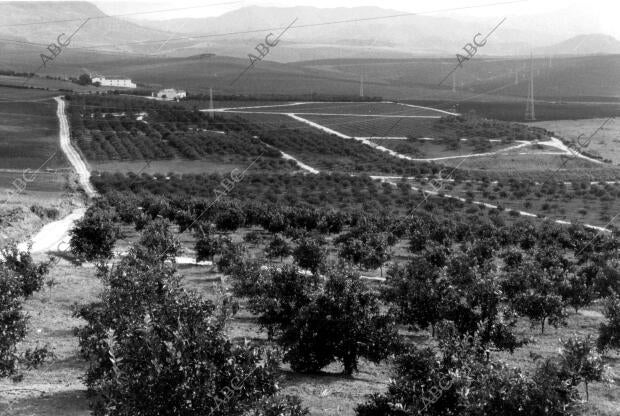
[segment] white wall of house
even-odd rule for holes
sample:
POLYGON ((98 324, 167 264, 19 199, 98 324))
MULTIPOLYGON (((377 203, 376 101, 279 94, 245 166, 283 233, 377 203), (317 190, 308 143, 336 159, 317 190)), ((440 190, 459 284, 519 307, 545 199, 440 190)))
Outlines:
POLYGON ((91 79, 92 83, 100 83, 101 86, 116 87, 131 88, 135 88, 138 86, 129 79, 108 79, 104 77, 95 77, 91 79))

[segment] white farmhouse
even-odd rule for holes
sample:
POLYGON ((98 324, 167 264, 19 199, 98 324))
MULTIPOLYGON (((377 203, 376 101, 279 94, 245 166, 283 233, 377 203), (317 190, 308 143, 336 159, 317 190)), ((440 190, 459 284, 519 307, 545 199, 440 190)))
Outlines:
POLYGON ((175 100, 179 99, 186 98, 187 94, 186 91, 182 90, 178 90, 170 88, 171 89, 165 89, 161 90, 157 93, 157 97, 162 99, 171 100, 175 100))
POLYGON ((102 76, 92 77, 91 80, 92 84, 98 83, 102 86, 111 87, 131 88, 135 88, 138 86, 130 79, 126 79, 116 78, 108 79, 102 76))

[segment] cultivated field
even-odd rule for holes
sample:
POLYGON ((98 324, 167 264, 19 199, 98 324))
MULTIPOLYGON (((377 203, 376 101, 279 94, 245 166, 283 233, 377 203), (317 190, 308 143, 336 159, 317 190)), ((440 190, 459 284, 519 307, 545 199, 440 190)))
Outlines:
POLYGON ((388 117, 439 117, 446 114, 446 112, 431 108, 411 105, 405 105, 392 102, 376 102, 364 103, 338 102, 306 103, 302 102, 288 104, 284 103, 276 105, 263 105, 255 104, 242 109, 237 106, 233 106, 236 110, 251 112, 311 114, 324 113, 339 114, 355 116, 378 115, 388 117))
POLYGON ((576 144, 578 149, 600 155, 602 157, 610 160, 614 164, 620 164, 620 124, 618 118, 604 119, 597 118, 595 119, 569 120, 559 120, 543 122, 529 123, 531 125, 543 128, 556 133, 567 140, 576 144))
POLYGON ((4 169, 30 169, 35 170, 39 168, 46 169, 56 169, 68 167, 58 147, 58 122, 56 116, 56 103, 52 100, 38 101, 26 101, 0 102, 0 166, 4 169))
MULTIPOLYGON (((305 239, 317 238, 325 248, 325 262, 332 265, 343 259, 343 238, 363 232, 390 236, 388 253, 380 265, 365 266, 347 260, 374 296, 387 286, 388 268, 418 263, 423 255, 440 263, 443 256, 457 262, 456 252, 468 259, 480 258, 486 273, 502 281, 510 275, 506 268, 507 253, 518 252, 539 270, 543 261, 567 262, 579 272, 578 258, 585 241, 596 241, 596 231, 552 223, 557 220, 611 228, 618 225, 620 183, 594 184, 589 182, 619 177, 615 167, 576 157, 567 160, 567 152, 544 131, 477 117, 414 118, 385 116, 413 114, 419 109, 386 103, 316 103, 272 108, 264 113, 258 108, 242 114, 224 111, 211 118, 208 113, 169 103, 148 102, 134 97, 72 97, 70 103, 72 139, 93 172, 91 181, 105 200, 105 210, 119 214, 112 220, 121 226, 122 234, 112 250, 126 254, 138 242, 146 224, 167 219, 182 247, 177 258, 183 286, 216 303, 234 290, 234 274, 219 264, 225 254, 212 256, 217 265, 196 265, 197 244, 206 234, 240 250, 239 258, 264 262, 281 267, 296 262, 288 255, 265 258, 271 243, 278 236, 293 248, 305 239), (234 168, 246 168, 256 161, 221 199, 221 186, 234 168), (322 126, 351 137, 376 137, 370 142, 325 133, 322 126), (317 123, 316 127, 282 113, 309 112, 301 118, 317 123), (423 247, 415 248, 416 232, 422 233, 423 247), (449 158, 435 161, 413 161, 406 158, 449 158), (547 252, 561 242, 571 248, 547 252), (474 151, 493 155, 469 157, 474 151), (339 116, 318 116, 324 110, 339 116), (411 220, 412 227, 398 231, 411 220), (302 164, 283 157, 283 152, 302 164), (393 152, 377 149, 373 143, 393 152)), ((104 286, 95 274, 95 267, 67 252, 51 252, 59 258, 48 275, 58 284, 45 288, 24 303, 31 318, 27 337, 20 349, 49 343, 55 356, 39 369, 26 369, 19 384, 7 379, 0 380, 0 389, 9 392, 0 399, 0 410, 12 415, 57 415, 86 416, 90 411, 84 383, 88 366, 73 330, 86 322, 74 316, 72 305, 97 301, 104 286)), ((312 415, 354 416, 356 406, 366 401, 369 394, 386 392, 394 375, 391 359, 376 363, 361 359, 358 372, 346 377, 340 364, 334 361, 312 374, 300 373, 284 362, 278 371, 282 393, 298 395, 312 415)), ((504 360, 509 367, 535 371, 532 353, 551 358, 558 350, 559 338, 596 333, 604 321, 602 299, 598 297, 576 311, 566 306, 566 325, 548 326, 542 335, 536 320, 521 313, 513 330, 515 335, 530 342, 511 353, 492 348, 490 358, 504 360)), ((225 333, 234 344, 272 345, 246 298, 240 298, 239 309, 225 325, 225 333)), ((596 381, 589 384, 589 403, 579 403, 581 415, 615 416, 620 393, 606 382, 596 381)), ((414 330, 400 321, 397 331, 407 344, 438 347, 433 328, 421 325, 414 330)), ((612 379, 619 382, 620 361, 617 352, 610 351, 605 358, 612 379)), ((611 263, 605 263, 599 275, 613 274, 611 263)), ((23 167, 43 156, 35 154, 21 161, 23 167)), ((508 299, 502 299, 502 306, 512 305, 508 299)), ((483 267, 471 266, 479 274, 483 267)))

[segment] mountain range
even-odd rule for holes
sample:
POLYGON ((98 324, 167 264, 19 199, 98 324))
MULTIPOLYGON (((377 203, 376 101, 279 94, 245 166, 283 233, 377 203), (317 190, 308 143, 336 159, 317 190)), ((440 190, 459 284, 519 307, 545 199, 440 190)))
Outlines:
MULTIPOLYGON (((283 34, 277 47, 272 49, 266 59, 281 62, 344 58, 364 58, 397 59, 416 57, 455 56, 478 33, 485 35, 502 20, 485 18, 464 20, 432 15, 417 15, 374 7, 335 8, 325 9, 310 7, 245 7, 216 17, 175 19, 160 21, 140 20, 108 16, 93 4, 86 2, 0 2, 0 46, 10 43, 43 47, 55 41, 60 33, 70 34, 89 18, 74 38, 71 47, 127 54, 184 57, 208 53, 224 56, 245 58, 272 32, 272 40, 294 21, 293 26, 283 34)), ((555 55, 620 54, 620 42, 609 35, 599 34, 584 34, 568 38, 525 28, 519 20, 508 18, 489 38, 487 44, 479 50, 479 55, 496 56, 555 55)))
POLYGON ((497 99, 485 93, 492 90, 504 100, 526 97, 531 64, 535 79, 537 97, 569 101, 573 97, 620 97, 620 42, 606 34, 587 34, 558 39, 520 28, 506 20, 472 59, 457 67, 456 55, 477 32, 487 34, 501 20, 485 19, 465 21, 451 17, 400 15, 398 11, 375 8, 321 9, 310 7, 279 8, 247 7, 217 17, 156 22, 108 16, 89 2, 0 2, 0 71, 35 72, 41 77, 76 77, 82 73, 100 74, 110 77, 130 77, 146 88, 180 88, 195 92, 207 92, 211 87, 224 94, 359 94, 360 77, 364 78, 366 95, 389 98, 448 99, 474 95, 490 100, 497 99), (83 24, 66 49, 48 65, 42 68, 41 54, 49 53, 46 47, 64 33, 66 38, 83 24), (272 32, 271 43, 294 20, 294 25, 262 59, 250 66, 249 54, 259 55, 255 48, 272 32), (530 64, 530 50, 535 57, 530 64))

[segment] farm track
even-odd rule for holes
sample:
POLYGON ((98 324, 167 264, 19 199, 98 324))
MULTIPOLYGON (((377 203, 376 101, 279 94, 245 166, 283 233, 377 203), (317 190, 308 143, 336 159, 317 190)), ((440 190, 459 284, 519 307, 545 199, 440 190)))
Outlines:
POLYGON ((78 175, 80 184, 88 197, 92 198, 97 196, 97 193, 90 182, 90 173, 85 163, 73 146, 70 141, 70 133, 69 124, 67 119, 65 110, 66 104, 64 100, 60 97, 54 97, 58 104, 57 115, 60 126, 60 144, 61 148, 78 175))
MULTIPOLYGON (((55 251, 65 251, 68 247, 69 237, 68 233, 76 221, 82 218, 86 211, 86 208, 79 208, 60 220, 46 225, 27 243, 19 244, 20 249, 25 250, 30 243, 32 245, 31 252, 36 253, 55 251)), ((78 175, 80 185, 88 197, 93 198, 97 193, 90 182, 90 173, 87 166, 71 143, 69 125, 65 111, 66 102, 60 97, 55 98, 58 105, 57 114, 59 122, 59 138, 61 148, 78 175)), ((298 113, 285 113, 283 114, 319 130, 343 138, 356 140, 376 149, 402 159, 424 162, 483 156, 491 156, 531 145, 531 142, 522 142, 517 145, 494 152, 476 154, 424 159, 417 159, 401 154, 372 142, 366 138, 349 136, 299 116, 298 113)), ((561 151, 553 154, 564 154, 585 159, 595 163, 603 163, 573 151, 556 138, 551 138, 550 140, 538 143, 556 148, 561 151)), ((320 171, 306 164, 292 156, 278 149, 284 159, 293 160, 302 170, 314 174, 320 173, 320 171)), ((468 202, 463 198, 411 186, 412 189, 426 194, 459 200, 463 202, 468 202)), ((398 177, 390 177, 375 176, 372 178, 396 186, 396 181, 402 179, 398 177)), ((470 201, 471 203, 489 208, 497 208, 497 206, 479 201, 470 201)), ((602 227, 586 224, 584 226, 603 232, 610 231, 602 227)), ((513 211, 522 216, 537 217, 536 214, 523 211, 513 211)), ((218 109, 215 111, 228 112, 235 112, 234 109, 218 109)), ((559 224, 570 225, 568 221, 554 220, 559 224)), ((188 263, 190 259, 178 259, 183 263, 188 263)), ((307 103, 295 103, 292 105, 301 105, 307 103)), ((440 110, 436 110, 449 114, 455 114, 440 110)), ((373 115, 374 118, 382 115, 373 115)), ((280 106, 292 106, 290 104, 280 106)), ((427 107, 420 107, 426 109, 431 109, 427 107)))
MULTIPOLYGON (((500 155, 505 152, 537 144, 553 147, 561 152, 542 152, 543 154, 564 155, 580 158, 599 164, 603 164, 603 162, 593 159, 574 151, 569 148, 559 139, 552 137, 549 141, 535 143, 523 141, 518 145, 513 146, 493 152, 437 158, 417 159, 401 154, 372 142, 368 139, 363 137, 352 137, 322 125, 299 116, 298 113, 274 113, 285 115, 324 132, 346 139, 354 139, 380 151, 386 152, 395 157, 418 162, 430 162, 439 160, 458 159, 466 159, 470 157, 484 157, 500 155)), ((411 186, 411 189, 429 195, 458 200, 462 202, 468 202, 466 199, 461 197, 411 186)), ((390 184, 393 186, 397 186, 396 180, 400 180, 400 177, 389 177, 375 176, 371 178, 390 184)), ((525 217, 537 218, 539 216, 533 213, 519 210, 506 209, 507 212, 513 212, 525 217)), ((470 203, 492 209, 498 208, 499 206, 480 201, 469 201, 470 203)), ((584 227, 596 230, 600 232, 611 232, 606 228, 588 224, 583 224, 584 227)), ((564 225, 571 225, 571 222, 560 220, 552 220, 556 223, 564 225)), ((436 110, 447 114, 457 115, 454 113, 449 113, 442 110, 436 110)), ((295 159, 298 164, 303 163, 295 159)), ((227 112, 225 108, 221 112, 227 112)))
MULTIPOLYGON (((64 251, 68 248, 69 234, 69 230, 74 226, 75 222, 80 220, 84 216, 86 209, 82 207, 76 209, 60 220, 47 224, 27 242, 20 243, 17 247, 21 250, 27 250, 28 246, 31 245, 31 253, 43 253, 53 251, 64 251)), ((60 97, 54 97, 58 105, 57 114, 59 125, 59 135, 60 147, 75 170, 78 175, 78 182, 88 197, 92 198, 97 196, 97 193, 90 182, 90 173, 85 163, 73 146, 70 141, 70 130, 65 110, 66 104, 64 100, 60 97)))
POLYGON ((281 154, 282 158, 286 160, 290 160, 294 161, 299 168, 307 172, 314 174, 318 174, 321 172, 320 171, 304 163, 303 163, 296 158, 291 155, 288 154, 279 149, 274 146, 268 144, 261 141, 264 145, 277 151, 281 154))

